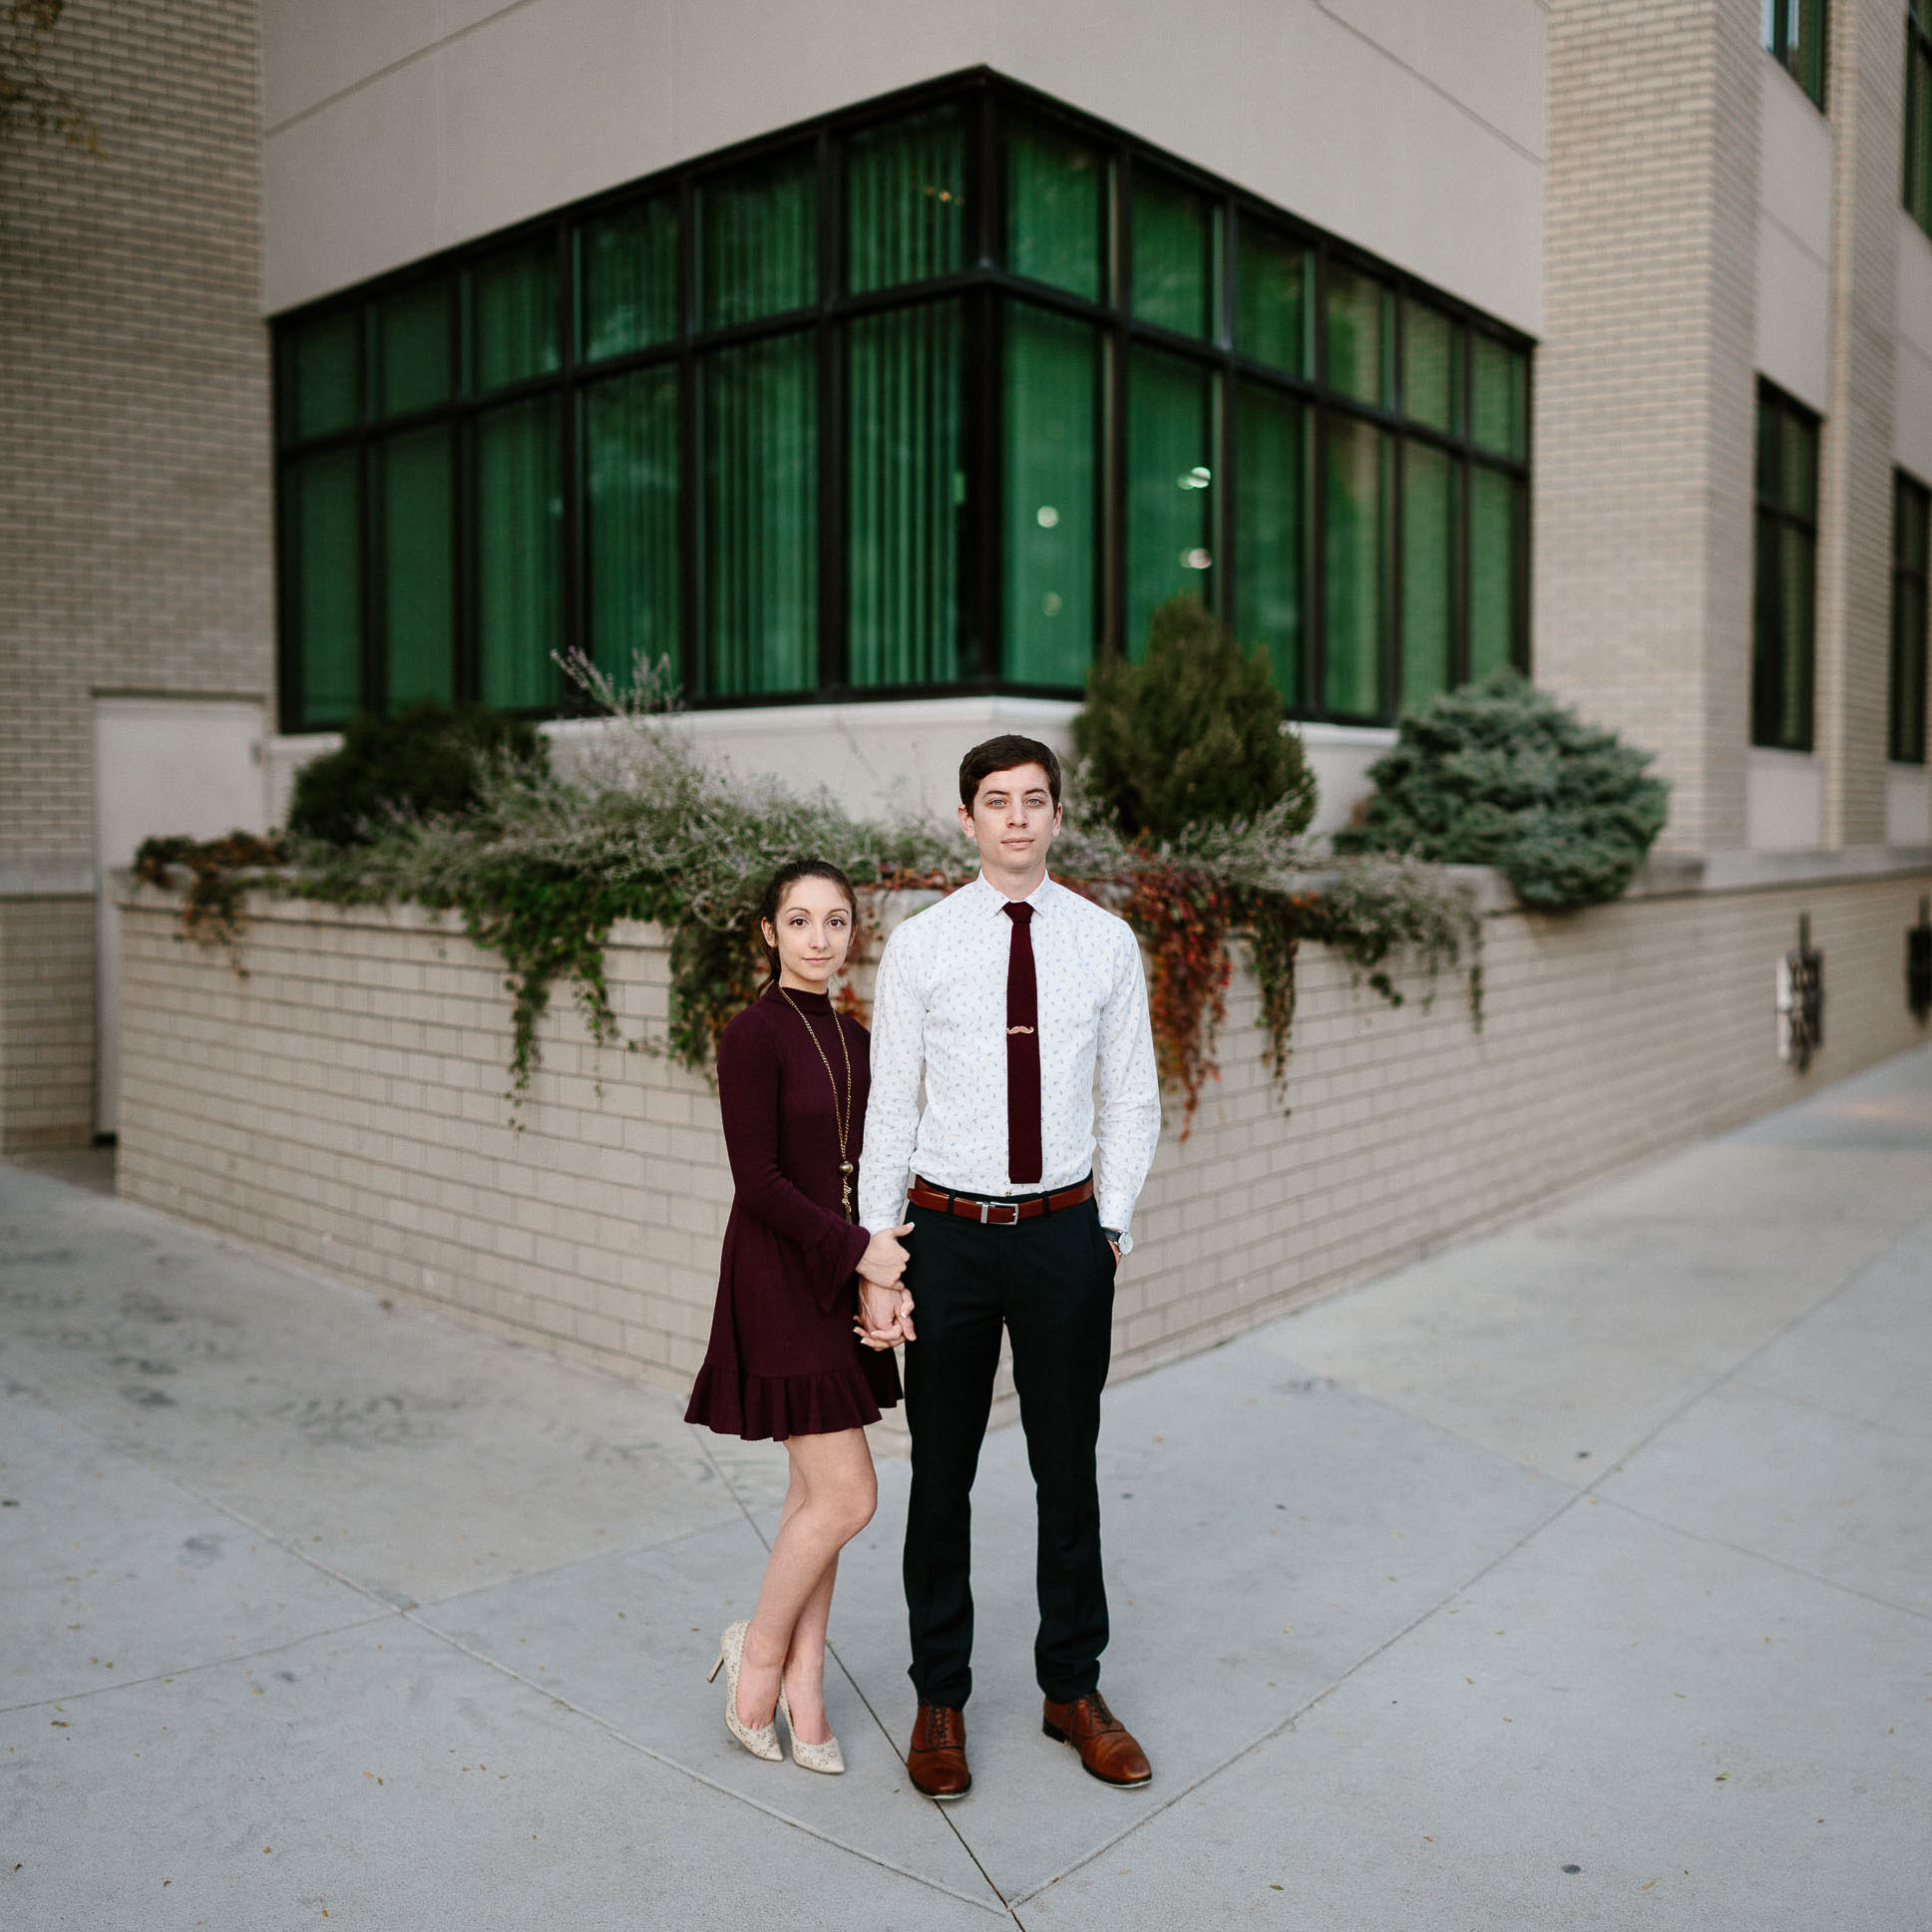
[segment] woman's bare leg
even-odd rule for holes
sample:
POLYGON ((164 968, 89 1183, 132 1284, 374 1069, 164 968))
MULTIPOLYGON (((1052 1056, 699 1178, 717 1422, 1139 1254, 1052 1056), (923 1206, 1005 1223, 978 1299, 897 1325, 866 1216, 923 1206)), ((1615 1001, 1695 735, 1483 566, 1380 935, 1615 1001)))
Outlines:
POLYGON ((771 1721, 783 1672, 787 1676, 788 1698, 806 1742, 824 1741, 823 1651, 839 1551, 871 1520, 877 1501, 876 1478, 863 1429, 792 1437, 787 1442, 791 1482, 744 1647, 737 1710, 741 1721, 754 1727, 771 1721))

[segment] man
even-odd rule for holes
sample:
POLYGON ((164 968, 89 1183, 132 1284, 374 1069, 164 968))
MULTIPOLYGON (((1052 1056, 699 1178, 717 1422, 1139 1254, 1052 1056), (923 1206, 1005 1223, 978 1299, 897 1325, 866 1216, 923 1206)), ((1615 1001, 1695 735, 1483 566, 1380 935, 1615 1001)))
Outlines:
POLYGON ((917 1304, 917 1333, 906 1345, 906 1394, 914 1470, 903 1564, 919 1710, 907 1765, 918 1789, 942 1799, 969 1789, 963 1711, 970 1693, 969 1498, 1005 1326, 1038 1505, 1036 1670, 1046 1735, 1073 1743, 1086 1770, 1112 1785, 1142 1785, 1152 1776, 1146 1757, 1098 1694, 1099 1658, 1108 1637, 1094 1455, 1110 1346, 1114 1274, 1160 1130, 1158 1082, 1139 947, 1126 924, 1046 877, 1046 853, 1060 826, 1061 771, 1052 749, 1026 737, 1001 736, 974 747, 962 763, 960 822, 981 860, 974 882, 899 927, 883 952, 876 990, 859 1218, 869 1228, 912 1222, 904 1308, 917 1304))

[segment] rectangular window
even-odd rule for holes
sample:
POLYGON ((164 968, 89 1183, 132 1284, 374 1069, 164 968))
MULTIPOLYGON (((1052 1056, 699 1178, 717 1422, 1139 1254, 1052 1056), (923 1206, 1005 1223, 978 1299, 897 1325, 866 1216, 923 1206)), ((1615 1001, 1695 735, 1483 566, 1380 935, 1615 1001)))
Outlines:
POLYGON ((1527 360, 1520 351, 1480 332, 1471 339, 1470 404, 1470 437, 1477 447, 1493 454, 1519 460, 1527 456, 1527 360))
POLYGON ((1403 304, 1402 385, 1403 412, 1410 420, 1448 435, 1460 432, 1462 425, 1462 332, 1448 315, 1428 304, 1410 300, 1403 304))
POLYGON ((1400 705, 1411 711, 1454 682, 1456 616, 1459 607, 1457 559, 1460 547, 1459 484, 1462 469, 1445 451, 1417 441, 1409 441, 1402 453, 1400 645, 1400 705))
POLYGON ((361 517, 358 452, 350 447, 310 455, 283 467, 279 508, 283 529, 285 618, 292 627, 296 675, 291 707, 303 728, 314 729, 344 723, 361 709, 361 517))
POLYGON ((697 193, 697 241, 702 324, 705 328, 725 327, 804 307, 818 299, 816 168, 810 150, 804 150, 737 170, 706 182, 697 193))
POLYGON ((854 135, 846 157, 848 287, 858 293, 957 272, 966 262, 968 234, 965 118, 957 108, 948 108, 854 135))
POLYGON ((449 425, 439 423, 387 438, 378 448, 384 683, 387 708, 392 712, 427 698, 447 703, 454 695, 455 632, 453 437, 449 425))
POLYGON ((280 426, 284 443, 294 443, 354 428, 359 416, 361 308, 339 310, 291 327, 280 335, 278 362, 280 426))
POLYGON ((708 356, 701 375, 700 443, 703 471, 700 549, 704 588, 700 688, 708 696, 807 691, 818 683, 818 451, 815 346, 811 334, 793 332, 708 356))
POLYGON ((1305 372, 1308 360, 1307 339, 1312 255, 1304 245, 1283 238, 1246 216, 1239 223, 1239 256, 1236 269, 1235 346, 1238 352, 1295 375, 1305 372))
POLYGON ((1751 702, 1752 743, 1762 746, 1808 751, 1812 745, 1818 422, 1809 411, 1762 380, 1758 391, 1754 547, 1753 647, 1751 702))
POLYGON ((848 682, 861 687, 951 683, 959 677, 961 524, 967 498, 964 453, 964 332, 961 305, 952 301, 895 310, 854 321, 848 336, 849 476, 848 682))
POLYGON ((1297 709, 1306 704, 1306 649, 1307 412, 1301 401, 1261 382, 1243 381, 1237 385, 1234 477, 1236 585, 1233 624, 1244 645, 1266 644, 1284 702, 1297 709))
POLYGON ((1342 718, 1372 719, 1384 714, 1383 649, 1391 438, 1365 421, 1333 413, 1326 423, 1325 655, 1323 709, 1342 718))
POLYGON ((628 686, 639 663, 649 667, 666 658, 676 668, 680 657, 678 387, 676 369, 659 364, 597 383, 586 391, 584 405, 585 521, 588 651, 595 664, 620 690, 628 686))
POLYGON ((1927 234, 1932 236, 1932 0, 1912 0, 1908 10, 1905 87, 1903 203, 1927 234))
POLYGON ((1127 599, 1124 642, 1130 658, 1141 656, 1154 608, 1179 592, 1190 591, 1209 602, 1212 594, 1214 382, 1207 368, 1186 358, 1138 344, 1129 352, 1127 425, 1127 599))
POLYGON ((1213 293, 1215 284, 1214 209, 1206 196, 1164 175, 1145 168, 1134 171, 1132 198, 1132 312, 1137 320, 1203 340, 1213 332, 1213 293))
POLYGON ((1389 293, 1381 282, 1351 267, 1335 262, 1328 271, 1326 303, 1328 382, 1336 390, 1373 406, 1390 402, 1392 330, 1389 293))
POLYGON ((1927 763, 1928 691, 1928 567, 1932 560, 1932 493, 1903 472, 1895 472, 1895 490, 1892 594, 1892 644, 1890 690, 1890 757, 1897 762, 1918 765, 1927 763))
POLYGON ((1005 144, 1007 255, 1013 273, 1052 285, 1094 303, 1105 299, 1106 165, 1098 150, 1055 124, 1027 117, 1010 123, 1005 144))
POLYGON ((440 279, 396 292, 375 307, 375 414, 387 418, 446 404, 452 392, 452 341, 449 283, 440 279))
POLYGON ((1521 662, 1520 640, 1525 626, 1522 593, 1526 517, 1524 488, 1518 479, 1480 463, 1470 470, 1468 626, 1469 630, 1468 677, 1475 681, 1508 664, 1521 662))
POLYGON ((1760 36, 1763 46, 1785 67, 1816 106, 1825 108, 1826 59, 1825 46, 1827 0, 1760 0, 1760 36))
POLYGON ((677 328, 677 215, 674 197, 656 196, 601 215, 582 224, 577 235, 581 355, 592 361, 645 349, 674 339, 677 328))
POLYGON ((477 519, 477 636, 480 664, 479 695, 491 707, 516 710, 545 708, 557 703, 562 682, 552 654, 562 649, 562 466, 557 402, 547 393, 479 415, 475 435, 477 519))
POLYGON ((474 388, 485 392, 556 371, 559 365, 556 245, 549 235, 482 261, 471 273, 474 388))
POLYGON ((1003 642, 1005 675, 1014 682, 1079 688, 1086 679, 1097 631, 1098 519, 1096 497, 1098 350, 1096 331, 1088 324, 1013 302, 1004 309, 1002 385, 1004 544, 1003 642))

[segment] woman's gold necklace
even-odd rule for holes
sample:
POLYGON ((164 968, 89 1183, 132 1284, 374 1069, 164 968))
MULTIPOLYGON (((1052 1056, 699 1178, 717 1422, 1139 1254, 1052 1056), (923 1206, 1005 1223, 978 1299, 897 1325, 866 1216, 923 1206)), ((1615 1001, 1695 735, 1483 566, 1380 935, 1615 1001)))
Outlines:
POLYGON ((839 1086, 823 1046, 803 1009, 798 1007, 782 983, 778 989, 785 1000, 799 1016, 826 1070, 833 1094, 835 1123, 838 1136, 843 1207, 846 1220, 853 1221, 852 1177, 856 1169, 848 1156, 849 1133, 854 1086, 849 1050, 835 1011, 834 1026, 840 1042, 847 1076, 843 1118, 839 1117, 839 1086))

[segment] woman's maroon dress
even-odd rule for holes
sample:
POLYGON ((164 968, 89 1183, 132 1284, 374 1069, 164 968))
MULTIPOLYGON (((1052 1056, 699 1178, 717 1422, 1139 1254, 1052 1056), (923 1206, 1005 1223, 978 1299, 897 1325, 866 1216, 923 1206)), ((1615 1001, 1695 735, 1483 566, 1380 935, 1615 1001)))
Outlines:
POLYGON ((707 1354, 696 1380, 685 1419, 748 1440, 832 1432, 865 1425, 902 1398, 894 1354, 862 1348, 853 1332, 857 1306, 856 1266, 870 1240, 869 1232, 844 1218, 837 1115, 843 1111, 848 1053, 853 1085, 848 1143, 855 1166, 862 1140, 869 1081, 869 1035, 855 1019, 834 1012, 826 995, 772 987, 731 1021, 719 1042, 717 1072, 723 1127, 736 1192, 723 1241, 720 1283, 707 1354))

